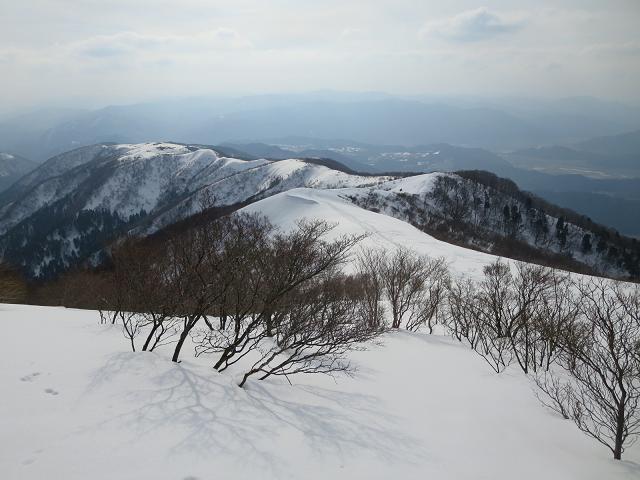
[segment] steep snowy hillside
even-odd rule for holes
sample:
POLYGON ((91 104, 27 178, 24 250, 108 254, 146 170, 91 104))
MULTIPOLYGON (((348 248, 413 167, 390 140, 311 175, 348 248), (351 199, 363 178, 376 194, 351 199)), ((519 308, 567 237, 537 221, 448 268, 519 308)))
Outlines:
POLYGON ((24 178, 0 198, 0 252, 13 263, 22 265, 30 275, 45 277, 53 275, 99 251, 105 244, 132 229, 141 232, 151 232, 209 207, 232 205, 260 198, 295 187, 330 188, 369 185, 384 181, 389 177, 366 177, 351 175, 319 165, 295 159, 278 161, 256 160, 247 161, 222 156, 212 149, 176 144, 158 143, 134 145, 99 145, 83 148, 53 158, 24 178))
POLYGON ((468 171, 455 174, 433 174, 388 182, 383 185, 355 191, 345 195, 353 202, 364 208, 380 211, 412 223, 422 230, 453 243, 526 261, 532 261, 585 273, 595 273, 624 278, 640 279, 640 246, 635 240, 621 236, 616 232, 593 222, 588 218, 549 203, 527 192, 521 191, 513 182, 485 172, 468 171))
POLYGON ((358 369, 354 377, 293 376, 291 386, 284 380, 250 381, 244 390, 236 386, 233 373, 216 374, 204 357, 186 359, 180 364, 169 362, 165 351, 130 353, 118 327, 100 326, 97 312, 7 305, 2 307, 3 332, 12 340, 6 343, 0 373, 3 394, 0 398, 0 471, 5 479, 37 480, 50 477, 68 480, 155 479, 391 479, 417 479, 568 480, 636 479, 640 473, 640 449, 637 444, 626 451, 626 461, 612 461, 608 452, 566 420, 544 408, 536 399, 525 376, 513 370, 499 376, 491 373, 482 359, 467 348, 444 336, 399 332, 384 335, 383 344, 352 353, 350 359, 358 369))
MULTIPOLYGON (((589 271, 623 277, 637 277, 640 263, 640 250, 635 242, 629 241, 631 247, 620 246, 621 241, 607 236, 607 230, 593 231, 553 216, 513 194, 508 195, 479 183, 470 181, 453 174, 433 173, 392 180, 372 186, 315 191, 307 189, 295 189, 249 206, 245 210, 265 214, 277 224, 287 227, 296 219, 304 216, 321 218, 331 222, 339 222, 338 231, 345 225, 356 225, 361 233, 370 232, 373 240, 366 240, 373 245, 406 241, 428 254, 436 240, 423 232, 446 238, 450 243, 439 242, 436 250, 449 259, 455 259, 461 253, 466 259, 468 250, 451 243, 498 255, 570 268, 579 271, 589 271), (402 234, 385 236, 383 226, 402 234), (406 222, 416 227, 407 232, 401 225, 406 222), (506 246, 512 250, 505 252, 506 246)), ((472 251, 470 257, 487 258, 472 251)))

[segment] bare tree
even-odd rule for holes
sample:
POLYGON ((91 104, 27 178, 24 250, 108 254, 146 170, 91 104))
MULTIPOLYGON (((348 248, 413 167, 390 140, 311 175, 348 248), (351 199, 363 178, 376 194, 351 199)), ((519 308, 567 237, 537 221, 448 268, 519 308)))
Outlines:
POLYGON ((601 279, 591 279, 577 284, 580 291, 579 304, 581 317, 563 337, 562 345, 563 351, 559 364, 568 374, 568 378, 562 378, 552 373, 540 382, 553 408, 574 421, 578 428, 611 450, 615 459, 621 459, 626 446, 634 442, 640 433, 640 363, 638 359, 638 345, 640 341, 640 325, 638 321, 638 290, 613 281, 601 279))
POLYGON ((112 323, 119 319, 122 323, 125 334, 130 340, 135 351, 134 337, 143 331, 147 334, 142 347, 143 351, 152 351, 175 333, 176 317, 180 311, 179 306, 180 298, 175 295, 176 279, 171 274, 171 270, 165 250, 159 245, 152 242, 129 238, 112 251, 113 269, 111 287, 112 296, 111 301, 106 301, 105 312, 109 312, 112 323))
POLYGON ((541 317, 546 313, 544 308, 548 293, 554 285, 554 275, 551 269, 538 265, 516 262, 516 274, 511 285, 513 303, 508 306, 508 320, 506 333, 511 342, 515 359, 525 374, 532 368, 537 370, 537 352, 541 344, 539 326, 542 321, 541 317))
POLYGON ((447 287, 450 281, 449 272, 444 257, 437 258, 423 257, 424 265, 422 274, 424 282, 422 290, 418 296, 414 306, 416 312, 407 324, 407 329, 413 331, 423 325, 427 326, 430 334, 433 333, 434 326, 439 320, 439 315, 442 309, 442 305, 446 296, 447 287))
POLYGON ((536 334, 536 338, 533 351, 533 359, 534 371, 541 368, 546 372, 562 353, 562 342, 565 332, 571 331, 578 318, 578 309, 579 303, 576 299, 577 292, 574 283, 568 274, 553 270, 550 279, 549 286, 542 296, 542 300, 535 318, 533 328, 536 334))
POLYGON ((539 341, 539 332, 536 327, 540 322, 547 293, 553 286, 553 270, 540 266, 517 262, 514 275, 508 263, 498 260, 484 268, 484 278, 479 286, 478 301, 479 318, 482 333, 480 345, 485 347, 485 351, 495 360, 515 359, 523 371, 527 374, 530 368, 537 369, 537 350, 540 346, 539 341), (505 352, 507 342, 512 352, 505 352))
POLYGON ((365 319, 372 326, 383 326, 385 323, 385 310, 383 302, 384 286, 382 274, 380 266, 384 264, 384 253, 376 250, 363 250, 360 254, 357 260, 357 269, 359 277, 359 285, 361 289, 361 300, 358 313, 360 318, 365 319))
POLYGON ((177 293, 181 299, 182 319, 181 330, 172 359, 177 362, 184 343, 200 320, 204 319, 208 326, 212 328, 209 317, 219 310, 234 281, 238 279, 237 270, 242 267, 243 247, 252 252, 250 246, 265 241, 273 227, 261 216, 235 214, 197 227, 168 242, 168 253, 174 270, 173 275, 179 279, 177 293))
POLYGON ((413 324, 414 318, 417 314, 417 303, 424 287, 426 266, 425 259, 404 248, 398 248, 393 254, 381 258, 380 268, 386 295, 391 305, 392 319, 392 328, 400 328, 402 323, 413 324))
POLYGON ((461 341, 466 341, 476 353, 480 355, 495 372, 499 373, 509 366, 513 358, 512 346, 508 337, 498 335, 494 316, 486 311, 490 304, 483 295, 487 295, 469 279, 462 279, 453 283, 448 290, 447 298, 448 310, 448 320, 447 325, 454 337, 461 341))
POLYGON ((471 348, 475 350, 481 331, 478 319, 479 315, 476 289, 474 282, 467 278, 458 279, 450 284, 447 290, 447 305, 448 309, 447 322, 447 326, 453 337, 460 341, 466 340, 469 344, 471 348))
POLYGON ((138 294, 139 283, 143 277, 143 263, 139 254, 140 249, 136 240, 127 240, 114 252, 114 269, 108 277, 107 288, 101 300, 100 317, 102 323, 120 324, 124 335, 128 340, 132 350, 136 352, 136 339, 143 329, 146 322, 143 317, 141 307, 142 299, 138 294))
POLYGON ((241 388, 252 375, 260 374, 261 380, 273 375, 281 375, 286 376, 297 373, 318 373, 331 374, 337 372, 348 372, 352 368, 343 355, 348 351, 373 338, 383 330, 379 327, 357 316, 358 298, 345 289, 349 281, 334 268, 325 272, 297 288, 295 294, 289 297, 290 301, 284 306, 274 341, 260 347, 261 356, 245 373, 239 385, 241 388))
POLYGON ((233 322, 233 328, 212 328, 198 341, 197 354, 219 354, 213 368, 222 371, 236 363, 258 347, 266 338, 276 335, 286 317, 287 306, 302 287, 328 271, 332 271, 348 260, 350 250, 364 237, 360 236, 346 236, 330 241, 323 240, 334 226, 322 221, 301 221, 295 230, 289 233, 279 233, 269 238, 268 244, 258 254, 244 258, 244 267, 238 264, 235 271, 240 273, 236 283, 232 282, 228 294, 237 299, 230 309, 236 316, 233 322))

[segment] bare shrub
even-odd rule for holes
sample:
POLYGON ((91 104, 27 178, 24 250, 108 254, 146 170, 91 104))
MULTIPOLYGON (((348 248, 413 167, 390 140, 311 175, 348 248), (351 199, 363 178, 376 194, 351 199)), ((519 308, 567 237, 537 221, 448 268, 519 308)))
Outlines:
POLYGON ((447 287, 450 281, 449 272, 444 257, 437 258, 423 257, 423 287, 414 304, 415 313, 405 327, 409 330, 414 331, 422 325, 426 325, 430 334, 433 333, 433 328, 440 320, 439 318, 446 295, 447 287))
POLYGON ((272 229, 271 225, 264 218, 257 216, 235 214, 197 227, 169 240, 167 249, 174 275, 177 279, 177 294, 181 299, 181 331, 171 360, 178 361, 182 346, 198 322, 203 319, 212 328, 208 318, 219 310, 238 275, 242 266, 243 248, 247 248, 251 255, 251 246, 265 241, 272 229))
POLYGON ((416 307, 424 288, 426 267, 424 259, 406 248, 399 248, 392 254, 381 257, 380 268, 386 295, 391 305, 392 319, 392 328, 399 328, 403 324, 413 324, 417 311, 416 307))
POLYGON ((358 257, 356 265, 359 279, 359 287, 362 300, 359 305, 358 314, 359 318, 365 320, 373 327, 380 327, 385 325, 385 308, 382 302, 384 297, 384 285, 383 278, 380 266, 384 263, 384 253, 376 250, 363 250, 358 257))
POLYGON ((476 304, 477 298, 475 283, 469 279, 458 279, 450 284, 447 293, 447 302, 448 312, 446 325, 454 338, 460 341, 466 340, 473 350, 475 349, 481 333, 480 326, 478 319, 479 315, 478 308, 476 304))
POLYGON ((476 353, 480 355, 495 372, 499 373, 509 366, 513 358, 513 353, 511 343, 508 337, 498 335, 494 316, 486 311, 490 304, 484 296, 486 292, 480 289, 470 279, 463 279, 453 283, 449 289, 447 301, 449 316, 447 325, 454 337, 461 341, 466 341, 476 353))
POLYGON ((568 374, 567 378, 561 378, 552 372, 540 382, 542 391, 546 393, 552 407, 575 422, 578 428, 611 450, 615 459, 620 459, 626 446, 634 442, 640 433, 640 363, 638 359, 638 345, 640 341, 640 324, 638 320, 638 287, 630 287, 617 282, 601 279, 579 282, 580 296, 578 300, 580 317, 562 337, 562 353, 558 363, 568 374))
POLYGON ((273 375, 288 375, 296 373, 318 373, 331 374, 337 372, 349 372, 352 368, 343 355, 361 343, 371 339, 380 333, 381 328, 358 316, 358 298, 346 289, 349 280, 332 269, 299 286, 293 295, 288 296, 289 300, 282 308, 276 334, 272 341, 260 347, 260 357, 245 373, 239 385, 243 386, 249 377, 259 374, 261 380, 273 375))
POLYGON ((344 236, 329 242, 322 239, 335 227, 323 221, 303 221, 290 233, 279 233, 271 237, 263 249, 250 257, 243 258, 242 265, 237 264, 233 271, 240 274, 230 286, 224 299, 228 306, 223 308, 235 316, 229 325, 222 321, 218 328, 213 326, 198 340, 197 354, 217 354, 218 358, 213 367, 221 372, 255 350, 269 338, 281 336, 281 330, 286 327, 292 305, 297 305, 297 297, 303 294, 307 285, 311 285, 327 272, 334 272, 349 259, 349 251, 361 240, 362 236, 344 236), (229 299, 234 299, 235 304, 228 308, 229 299))

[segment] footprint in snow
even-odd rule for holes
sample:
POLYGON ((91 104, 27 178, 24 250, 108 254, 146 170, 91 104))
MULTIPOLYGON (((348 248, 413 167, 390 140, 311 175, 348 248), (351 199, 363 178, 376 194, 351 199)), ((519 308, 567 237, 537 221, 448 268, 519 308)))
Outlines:
POLYGON ((36 379, 35 378, 42 374, 39 372, 35 372, 28 375, 21 377, 20 380, 24 382, 31 382, 36 379))
POLYGON ((59 394, 59 392, 51 388, 48 388, 44 390, 44 391, 49 394, 55 396, 59 394))

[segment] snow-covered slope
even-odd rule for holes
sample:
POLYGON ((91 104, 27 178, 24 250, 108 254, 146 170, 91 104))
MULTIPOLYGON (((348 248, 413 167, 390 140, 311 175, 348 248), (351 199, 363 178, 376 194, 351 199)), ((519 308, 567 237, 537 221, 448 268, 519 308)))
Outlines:
POLYGON ((258 199, 296 187, 330 188, 363 186, 382 182, 390 178, 352 175, 302 160, 294 159, 276 161, 228 158, 209 148, 167 143, 99 145, 82 148, 53 158, 17 183, 0 197, 0 256, 5 256, 13 263, 21 265, 32 275, 45 277, 59 272, 103 248, 105 244, 132 229, 139 233, 149 233, 194 214, 208 207, 233 205, 258 199), (23 243, 29 237, 30 243, 23 243))
POLYGON ((640 474, 640 449, 636 444, 625 453, 626 461, 612 461, 607 451, 567 422, 538 403, 526 378, 515 370, 496 376, 473 351, 442 336, 399 332, 385 335, 382 345, 351 353, 351 361, 360 369, 354 377, 293 376, 291 386, 284 381, 250 381, 245 389, 237 388, 233 373, 217 374, 203 357, 187 358, 180 364, 170 362, 166 351, 130 353, 118 327, 100 326, 96 312, 36 307, 3 305, 0 312, 5 336, 4 360, 0 365, 0 446, 0 470, 2 478, 14 480, 57 478, 68 480, 199 479, 413 479, 570 480, 636 479, 640 474))
MULTIPOLYGON (((259 201, 242 209, 243 212, 264 214, 275 225, 285 231, 295 228, 296 222, 304 218, 323 220, 336 225, 331 234, 332 238, 342 235, 369 235, 359 244, 364 248, 373 248, 392 249, 402 246, 410 248, 418 253, 436 257, 444 257, 454 273, 466 274, 479 278, 482 274, 482 267, 496 260, 494 256, 457 246, 438 240, 403 221, 381 213, 377 213, 360 208, 349 201, 346 196, 353 193, 353 189, 319 190, 299 188, 287 191, 259 201)), ((435 174, 405 179, 402 184, 409 188, 427 183, 435 174)), ((393 182, 389 182, 382 188, 404 188, 393 182)))
POLYGON ((283 190, 293 185, 326 188, 377 183, 376 178, 351 175, 321 166, 294 159, 275 162, 264 160, 248 161, 225 157, 210 149, 170 143, 126 145, 122 144, 85 147, 53 158, 26 177, 0 200, 0 233, 23 220, 43 206, 63 200, 67 195, 83 190, 78 209, 93 210, 106 210, 121 217, 126 218, 143 210, 152 213, 157 209, 172 205, 171 199, 186 197, 180 203, 195 208, 191 195, 208 192, 216 205, 229 205, 270 190, 283 190), (222 182, 229 179, 229 185, 222 182))
MULTIPOLYGON (((244 211, 265 214, 276 225, 288 229, 303 217, 320 219, 338 224, 335 233, 370 234, 362 245, 387 247, 397 245, 408 245, 423 254, 445 257, 455 270, 459 258, 465 258, 460 272, 481 274, 482 266, 496 259, 477 250, 493 252, 491 241, 506 237, 520 247, 535 249, 542 254, 536 259, 534 250, 525 250, 529 261, 546 260, 545 255, 561 255, 565 258, 576 260, 600 273, 623 277, 631 273, 630 265, 638 255, 638 251, 626 251, 618 258, 612 256, 611 251, 616 249, 613 238, 599 241, 594 233, 566 222, 566 242, 564 248, 559 247, 556 233, 550 232, 537 243, 529 219, 541 217, 527 211, 516 237, 510 237, 503 229, 504 222, 501 212, 496 220, 494 211, 503 212, 503 204, 509 205, 512 212, 517 204, 525 212, 526 207, 516 199, 491 192, 492 211, 481 206, 478 213, 469 208, 467 229, 456 232, 459 238, 469 233, 469 239, 458 243, 474 246, 476 251, 439 240, 423 232, 433 230, 433 224, 442 219, 447 219, 447 206, 440 205, 431 195, 438 189, 437 182, 445 177, 454 182, 462 182, 459 176, 443 173, 433 173, 392 180, 365 187, 318 190, 305 188, 289 190, 245 207, 244 211), (591 236, 594 246, 588 253, 580 246, 586 234, 591 236), (606 247, 600 248, 601 241, 606 247)), ((489 191, 476 184, 475 189, 478 195, 488 199, 489 191)), ((559 219, 543 214, 550 228, 554 228, 559 219)))
MULTIPOLYGON (((640 277, 640 247, 597 226, 598 233, 563 220, 564 230, 558 229, 559 219, 539 208, 514 185, 511 192, 500 191, 480 181, 451 174, 426 174, 403 178, 384 176, 361 176, 318 164, 319 160, 288 159, 276 161, 262 159, 248 160, 227 157, 208 147, 170 143, 106 144, 81 148, 53 158, 26 176, 0 195, 0 255, 33 277, 50 278, 96 255, 117 238, 128 233, 147 235, 210 207, 229 207, 233 209, 297 188, 317 189, 320 203, 342 199, 352 203, 353 209, 327 216, 329 220, 341 222, 370 210, 407 222, 433 234, 445 232, 446 240, 481 250, 507 254, 523 250, 520 258, 543 262, 552 257, 553 264, 584 271, 589 268, 599 273, 623 277, 640 277)), ((313 202, 305 204, 299 202, 276 209, 286 212, 293 208, 301 216, 312 209, 313 202)), ((377 216, 368 228, 387 222, 387 217, 377 216)), ((261 211, 262 205, 250 211, 261 211)))

